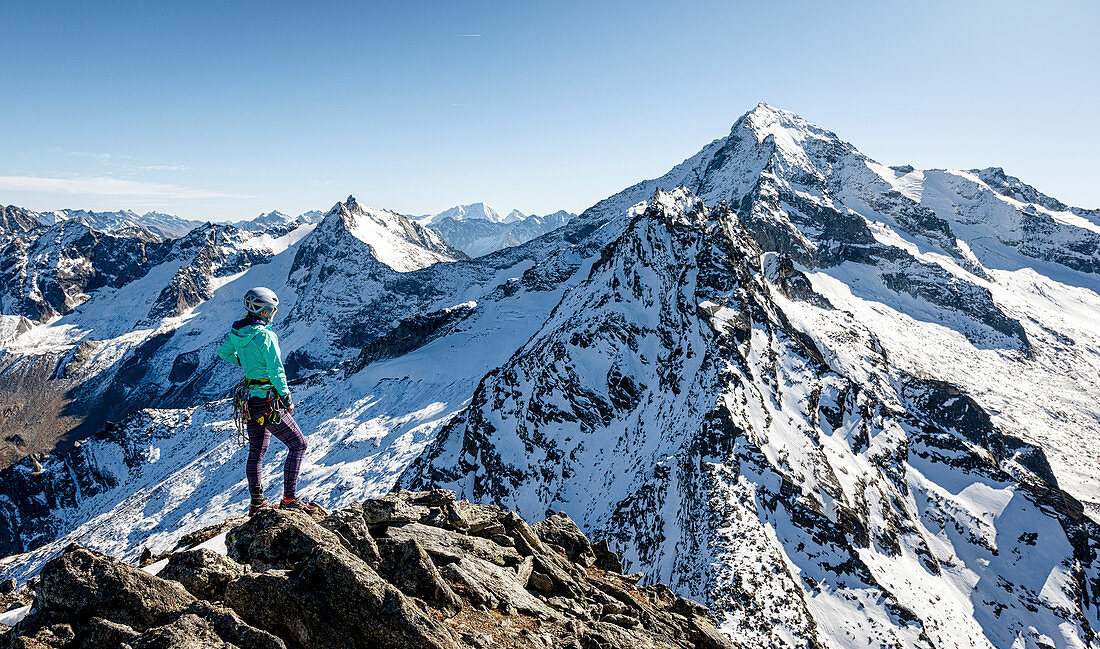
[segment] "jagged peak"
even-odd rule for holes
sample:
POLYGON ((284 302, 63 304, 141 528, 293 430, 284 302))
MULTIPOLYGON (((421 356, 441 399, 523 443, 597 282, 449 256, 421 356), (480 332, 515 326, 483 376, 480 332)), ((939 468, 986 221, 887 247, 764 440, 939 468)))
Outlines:
POLYGON ((336 203, 325 215, 312 236, 335 237, 339 239, 348 235, 368 245, 373 256, 383 263, 400 272, 418 269, 439 261, 452 261, 463 257, 461 252, 449 246, 440 236, 421 225, 391 210, 365 206, 350 195, 346 201, 336 203))
POLYGON ((359 212, 363 209, 354 196, 349 194, 346 200, 342 202, 338 201, 325 215, 326 217, 332 214, 359 212))
POLYGON ((797 158, 803 154, 806 143, 810 140, 828 140, 838 142, 849 148, 854 148, 842 140, 833 132, 813 124, 792 111, 778 108, 761 101, 758 105, 738 119, 731 130, 731 134, 735 134, 742 130, 747 130, 753 133, 758 144, 770 138, 775 142, 779 151, 797 158))
POLYGON ((649 215, 659 214, 662 219, 675 223, 693 225, 698 225, 706 221, 709 212, 703 201, 684 185, 680 185, 670 190, 656 189, 651 199, 638 204, 631 211, 636 215, 644 214, 649 215))

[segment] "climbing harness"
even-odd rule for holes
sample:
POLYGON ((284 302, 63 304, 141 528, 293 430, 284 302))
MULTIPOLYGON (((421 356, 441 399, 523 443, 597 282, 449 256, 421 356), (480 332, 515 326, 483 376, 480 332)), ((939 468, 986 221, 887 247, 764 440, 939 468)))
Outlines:
POLYGON ((234 407, 234 417, 238 441, 242 448, 248 444, 247 429, 249 423, 253 421, 262 426, 278 424, 282 419, 276 403, 275 391, 270 382, 264 379, 245 379, 236 385, 232 393, 232 400, 234 407), (251 393, 255 389, 266 390, 267 394, 262 410, 258 412, 250 405, 251 393))

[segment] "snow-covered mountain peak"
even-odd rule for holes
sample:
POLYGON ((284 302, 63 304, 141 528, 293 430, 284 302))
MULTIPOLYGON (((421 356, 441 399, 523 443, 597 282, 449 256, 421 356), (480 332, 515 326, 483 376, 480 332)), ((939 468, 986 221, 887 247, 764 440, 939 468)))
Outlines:
POLYGON ((358 202, 354 196, 349 196, 347 200, 336 204, 324 217, 312 237, 332 236, 344 231, 367 245, 372 256, 398 272, 410 272, 443 261, 456 261, 466 256, 451 246, 438 234, 393 211, 365 206, 358 202))
POLYGON ((418 222, 426 225, 439 234, 451 244, 471 257, 479 257, 503 249, 519 245, 563 226, 575 215, 562 211, 543 216, 526 215, 518 210, 513 210, 500 220, 491 220, 497 214, 482 203, 456 207, 438 215, 417 218, 418 222))
POLYGON ((483 220, 495 223, 509 222, 509 219, 515 220, 514 215, 518 213, 522 218, 522 214, 514 210, 506 217, 502 217, 494 210, 483 202, 478 202, 470 204, 455 206, 437 214, 421 220, 426 223, 435 223, 447 219, 453 219, 457 221, 476 220, 483 220))
POLYGON ((793 112, 773 107, 761 101, 753 110, 746 113, 735 122, 731 130, 732 134, 744 129, 754 134, 757 144, 763 143, 768 137, 774 138, 783 151, 793 153, 803 148, 806 142, 812 139, 837 140, 839 139, 834 133, 820 128, 802 118, 793 112))

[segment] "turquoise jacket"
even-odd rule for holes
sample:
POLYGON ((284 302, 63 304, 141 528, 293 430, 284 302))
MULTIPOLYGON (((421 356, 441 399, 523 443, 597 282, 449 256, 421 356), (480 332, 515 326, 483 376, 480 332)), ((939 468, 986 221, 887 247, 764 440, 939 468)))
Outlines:
MULTIPOLYGON (((225 361, 241 366, 244 370, 245 378, 267 380, 279 395, 291 399, 276 333, 270 329, 270 324, 259 324, 249 320, 243 320, 235 323, 231 332, 218 350, 218 356, 225 361)), ((268 397, 267 388, 252 388, 251 395, 257 397, 268 397)))

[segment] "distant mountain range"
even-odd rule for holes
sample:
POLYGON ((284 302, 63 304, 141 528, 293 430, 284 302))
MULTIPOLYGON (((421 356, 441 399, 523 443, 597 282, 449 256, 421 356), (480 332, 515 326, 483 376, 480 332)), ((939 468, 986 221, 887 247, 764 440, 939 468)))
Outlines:
POLYGON ((524 219, 527 216, 517 210, 513 210, 504 217, 481 201, 473 204, 455 206, 437 214, 431 215, 414 216, 410 217, 422 223, 431 224, 443 219, 451 219, 456 221, 473 220, 483 220, 495 223, 509 223, 524 219))
MULTIPOLYGON (((470 257, 476 257, 524 243, 564 225, 574 214, 562 211, 542 216, 526 215, 515 209, 503 217, 482 202, 468 205, 456 206, 438 214, 408 218, 437 232, 449 243, 470 257)), ((167 239, 176 239, 207 223, 156 212, 140 214, 127 210, 112 212, 98 212, 68 209, 45 212, 35 212, 14 206, 0 206, 0 232, 26 232, 41 226, 49 227, 61 222, 81 223, 98 232, 110 234, 133 228, 143 229, 156 236, 167 239)), ((295 223, 316 224, 323 216, 323 211, 311 210, 294 217, 278 211, 263 213, 250 220, 234 222, 236 227, 253 231, 287 227, 295 223)))
MULTIPOLYGON (((174 240, 128 226, 109 234, 70 220, 34 226, 37 217, 12 207, 0 212, 0 445, 11 465, 0 473, 0 561, 3 572, 23 582, 73 541, 134 561, 144 547, 167 551, 184 534, 244 510, 248 495, 226 395, 241 375, 214 355, 249 286, 268 285, 281 296, 277 328, 309 448, 299 484, 300 495, 337 509, 396 488, 450 488, 472 501, 501 504, 532 520, 563 510, 594 538, 605 538, 643 585, 663 583, 714 608, 725 636, 740 648, 1024 648, 1096 646, 1100 636, 1100 411, 1100 211, 1068 206, 999 169, 951 170, 882 165, 826 129, 763 103, 736 120, 730 131, 660 177, 631 185, 528 241, 476 257, 436 231, 445 222, 492 228, 528 222, 469 205, 442 218, 413 219, 348 198, 311 221, 274 215, 255 225, 205 224, 174 240)), ((271 494, 278 490, 283 449, 273 443, 263 473, 271 494)), ((563 595, 554 601, 585 612, 592 603, 563 595)))
POLYGON ((418 222, 426 225, 440 234, 450 243, 471 257, 478 257, 507 248, 519 245, 563 226, 577 215, 564 211, 560 211, 542 216, 530 215, 514 210, 502 217, 491 208, 480 202, 473 204, 453 207, 438 214, 413 218, 418 222))

